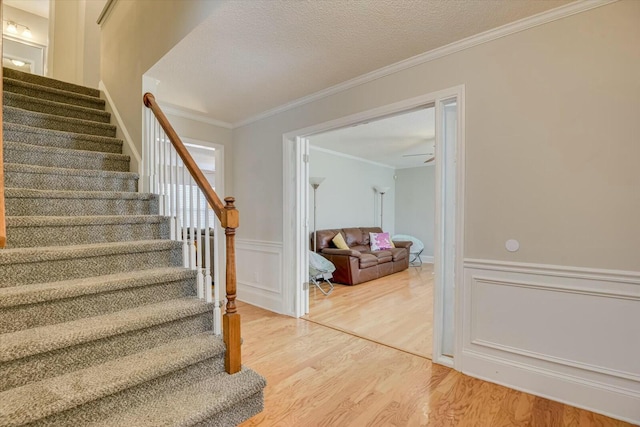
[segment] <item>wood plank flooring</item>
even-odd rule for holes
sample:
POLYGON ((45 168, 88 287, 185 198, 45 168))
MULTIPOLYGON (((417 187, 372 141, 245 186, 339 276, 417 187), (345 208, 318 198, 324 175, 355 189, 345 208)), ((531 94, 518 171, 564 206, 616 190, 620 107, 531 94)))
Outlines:
POLYGON ((431 358, 432 352, 433 294, 434 277, 432 264, 424 264, 420 267, 411 267, 407 270, 368 282, 353 286, 336 284, 333 292, 328 296, 323 295, 316 287, 310 287, 310 312, 305 318, 324 325, 332 327, 421 356, 431 358))
POLYGON ((294 426, 298 427, 333 426, 339 427, 390 426, 474 426, 483 427, 530 426, 534 427, 577 426, 593 426, 606 427, 631 425, 610 418, 469 377, 448 368, 433 364, 427 359, 388 347, 305 320, 276 314, 244 303, 238 303, 239 312, 242 316, 243 362, 266 377, 268 384, 265 391, 265 410, 240 426, 294 426))

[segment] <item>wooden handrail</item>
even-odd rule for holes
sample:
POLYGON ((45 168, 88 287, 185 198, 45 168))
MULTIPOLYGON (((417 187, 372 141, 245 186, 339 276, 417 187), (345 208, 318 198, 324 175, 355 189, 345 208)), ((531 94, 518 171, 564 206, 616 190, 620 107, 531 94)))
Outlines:
MULTIPOLYGON (((7 235, 6 232, 5 206, 4 191, 4 173, 3 150, 3 118, 2 114, 3 108, 3 70, 0 66, 0 250, 6 246, 7 235)), ((2 39, 0 36, 0 57, 2 57, 3 47, 2 39)), ((0 20, 2 17, 2 1, 0 0, 0 20)))
POLYGON ((225 204, 223 204, 171 125, 151 93, 145 93, 143 100, 145 106, 151 110, 194 180, 225 229, 226 245, 226 297, 227 301, 223 321, 223 338, 226 345, 225 362, 226 372, 231 374, 239 372, 241 368, 241 324, 235 301, 237 287, 235 253, 235 231, 239 224, 239 214, 234 205, 235 200, 232 196, 225 198, 225 204))

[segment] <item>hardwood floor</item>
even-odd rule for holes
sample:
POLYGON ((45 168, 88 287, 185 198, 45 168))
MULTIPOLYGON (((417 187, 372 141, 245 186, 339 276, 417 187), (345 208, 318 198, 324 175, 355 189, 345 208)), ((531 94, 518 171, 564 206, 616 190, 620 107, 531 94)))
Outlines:
POLYGON ((575 426, 631 426, 607 417, 466 376, 448 368, 433 364, 427 359, 391 348, 302 319, 296 319, 257 308, 241 302, 238 307, 243 319, 243 362, 266 377, 268 384, 265 391, 265 410, 240 426, 362 427, 367 426, 476 426, 481 427, 532 426, 536 427, 575 426))
POLYGON ((316 287, 310 287, 310 312, 305 318, 324 325, 329 326, 387 345, 421 356, 431 358, 432 354, 433 288, 434 278, 432 264, 424 264, 420 267, 413 267, 398 273, 354 286, 336 284, 333 292, 328 296, 323 295, 316 287))

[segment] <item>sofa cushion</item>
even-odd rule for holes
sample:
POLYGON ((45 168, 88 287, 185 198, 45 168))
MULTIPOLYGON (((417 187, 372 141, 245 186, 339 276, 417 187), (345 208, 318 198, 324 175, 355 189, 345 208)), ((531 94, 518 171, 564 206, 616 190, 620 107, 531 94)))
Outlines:
POLYGON ((392 248, 388 250, 391 252, 393 261, 398 261, 407 258, 409 252, 408 249, 404 248, 392 248))
POLYGON ((339 249, 343 249, 347 250, 350 249, 346 242, 345 242, 344 238, 341 233, 339 233, 332 239, 332 243, 339 249))
POLYGON ((392 256, 393 258, 392 252, 388 250, 384 250, 382 251, 365 251, 364 254, 369 254, 374 256, 378 259, 378 263, 384 263, 392 261, 392 256))
POLYGON ((371 250, 369 246, 359 245, 354 245, 356 246, 351 246, 350 249, 355 250, 361 252, 367 252, 365 253, 371 252, 371 250))
POLYGON ((361 230, 363 234, 363 243, 361 244, 369 246, 370 244, 370 240, 369 233, 381 233, 384 231, 379 227, 362 227, 361 230))
MULTIPOLYGON (((319 251, 319 250, 324 248, 335 247, 332 243, 332 239, 339 233, 339 230, 329 229, 324 230, 318 230, 316 234, 317 234, 317 239, 318 243, 315 248, 319 251)), ((311 236, 313 239, 313 232, 311 236)))
POLYGON ((371 254, 362 254, 360 258, 359 266, 361 269, 370 267, 375 266, 378 264, 378 258, 375 256, 371 254))
POLYGON ((351 247, 358 245, 364 245, 363 238, 363 234, 361 228, 344 228, 342 230, 345 235, 345 239, 348 246, 351 247))
POLYGON ((389 233, 369 233, 371 250, 374 251, 385 250, 394 247, 391 242, 389 233))

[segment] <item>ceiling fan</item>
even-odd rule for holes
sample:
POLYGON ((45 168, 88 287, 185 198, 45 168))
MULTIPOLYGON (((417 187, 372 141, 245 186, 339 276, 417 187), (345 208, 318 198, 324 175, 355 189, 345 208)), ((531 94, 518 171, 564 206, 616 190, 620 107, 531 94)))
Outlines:
POLYGON ((435 154, 431 153, 421 153, 419 154, 408 154, 401 156, 404 157, 425 156, 432 156, 423 162, 425 163, 429 163, 435 160, 435 154))

